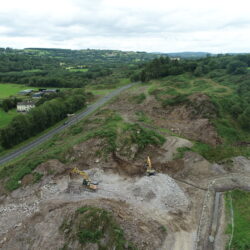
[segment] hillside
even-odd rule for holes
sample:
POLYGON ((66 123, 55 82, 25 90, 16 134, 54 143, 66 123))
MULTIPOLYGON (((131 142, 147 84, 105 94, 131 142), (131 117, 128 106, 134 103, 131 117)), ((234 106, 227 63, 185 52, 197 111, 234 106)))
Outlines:
MULTIPOLYGON (((19 159, 0 167, 0 210, 1 214, 0 247, 4 249, 130 249, 185 249, 225 249, 230 239, 231 232, 227 223, 234 217, 230 212, 230 196, 226 195, 225 201, 223 192, 238 189, 250 190, 249 182, 250 178, 250 132, 248 124, 249 86, 248 57, 240 58, 241 62, 246 59, 245 65, 233 61, 239 57, 225 56, 175 62, 163 57, 132 69, 131 76, 143 81, 125 91, 85 119, 70 127, 19 159), (94 192, 87 191, 82 184, 83 177, 69 173, 75 167, 88 173, 92 181, 98 182, 98 190, 94 192), (152 166, 157 175, 147 176, 145 165, 148 155, 152 162, 152 166)), ((248 249, 250 239, 240 233, 247 228, 245 223, 240 223, 240 218, 246 218, 247 204, 236 198, 233 193, 233 204, 236 208, 236 237, 232 244, 236 248, 248 249)), ((105 85, 97 85, 102 87, 105 91, 105 85)))

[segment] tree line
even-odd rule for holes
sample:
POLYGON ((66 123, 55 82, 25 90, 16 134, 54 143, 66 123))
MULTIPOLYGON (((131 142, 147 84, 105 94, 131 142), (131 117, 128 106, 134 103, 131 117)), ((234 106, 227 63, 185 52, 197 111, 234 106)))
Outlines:
POLYGON ((17 103, 21 101, 22 101, 22 99, 15 97, 11 97, 9 98, 3 99, 1 103, 0 102, 0 107, 6 112, 7 112, 12 109, 15 108, 16 108, 17 103))
POLYGON ((182 74, 188 72, 193 74, 196 76, 203 76, 208 74, 215 75, 220 74, 221 70, 225 73, 233 75, 246 74, 248 73, 248 67, 250 67, 250 54, 242 55, 227 55, 207 56, 206 58, 196 59, 188 59, 174 60, 168 57, 163 57, 157 58, 141 66, 130 76, 133 81, 140 81, 145 82, 150 80, 159 78, 171 75, 177 75, 182 74))
POLYGON ((89 72, 71 72, 67 70, 60 69, 48 71, 32 72, 14 72, 0 73, 0 82, 8 83, 12 83, 23 84, 34 87, 50 87, 73 88, 79 88, 85 86, 89 81, 89 80, 98 78, 106 76, 112 74, 112 70, 108 69, 103 69, 98 67, 98 68, 89 69, 89 72))
POLYGON ((21 114, 13 118, 11 122, 7 127, 0 130, 0 140, 2 147, 7 149, 12 147, 48 128, 58 122, 67 117, 67 113, 73 113, 78 110, 84 107, 86 102, 86 94, 82 91, 76 90, 71 91, 67 91, 64 96, 58 97, 46 102, 35 108, 31 110, 25 115, 21 114))

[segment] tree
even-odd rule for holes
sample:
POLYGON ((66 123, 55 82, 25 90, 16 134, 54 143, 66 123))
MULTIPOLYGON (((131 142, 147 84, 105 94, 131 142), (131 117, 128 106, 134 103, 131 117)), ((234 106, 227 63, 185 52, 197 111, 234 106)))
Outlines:
POLYGON ((197 76, 202 76, 203 74, 203 70, 201 65, 200 65, 198 66, 197 66, 194 72, 194 75, 197 76))
POLYGON ((227 67, 227 72, 231 74, 243 74, 247 73, 247 64, 238 60, 233 60, 235 61, 230 62, 227 67))
POLYGON ((250 107, 249 107, 247 108, 246 108, 244 112, 240 115, 238 119, 240 124, 242 127, 243 128, 249 130, 250 130, 250 107))

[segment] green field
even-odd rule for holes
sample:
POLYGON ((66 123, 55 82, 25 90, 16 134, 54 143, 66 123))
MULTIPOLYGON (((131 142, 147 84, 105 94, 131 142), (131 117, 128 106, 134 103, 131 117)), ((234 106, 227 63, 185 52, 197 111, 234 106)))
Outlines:
POLYGON ((86 72, 89 70, 85 68, 83 69, 76 69, 72 68, 74 69, 69 69, 70 72, 86 72))
POLYGON ((19 91, 31 88, 29 87, 24 85, 18 84, 11 84, 7 83, 9 84, 0 83, 0 99, 2 98, 6 98, 12 95, 16 95, 19 91))
POLYGON ((4 112, 0 107, 0 128, 2 128, 9 124, 13 117, 14 117, 19 114, 17 112, 14 108, 12 111, 11 109, 8 113, 4 112))
MULTIPOLYGON (((232 200, 232 205, 234 213, 234 232, 230 249, 235 250, 249 250, 250 248, 250 196, 250 192, 243 191, 239 190, 234 190, 234 191, 227 193, 226 196, 227 215, 230 215, 230 210, 231 204, 230 206, 231 201, 230 194, 231 192, 232 200)), ((232 226, 230 223, 226 231, 227 235, 232 233, 232 226)))

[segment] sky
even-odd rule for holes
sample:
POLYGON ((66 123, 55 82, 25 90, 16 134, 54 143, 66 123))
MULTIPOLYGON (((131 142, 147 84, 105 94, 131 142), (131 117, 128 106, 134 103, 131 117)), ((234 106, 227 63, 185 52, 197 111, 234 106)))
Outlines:
POLYGON ((199 51, 215 53, 244 52, 250 52, 250 0, 213 0, 207 1, 195 0, 121 0, 8 0, 1 2, 0 11, 0 47, 22 48, 33 47, 79 49, 112 49, 128 51, 167 52, 199 51))

